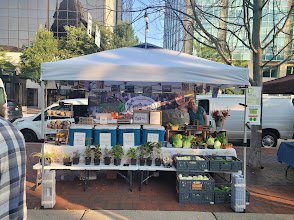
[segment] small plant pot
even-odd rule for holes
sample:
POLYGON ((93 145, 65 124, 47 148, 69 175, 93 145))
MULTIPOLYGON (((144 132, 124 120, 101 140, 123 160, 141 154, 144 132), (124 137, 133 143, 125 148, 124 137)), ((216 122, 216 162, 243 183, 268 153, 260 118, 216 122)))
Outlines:
POLYGON ((161 166, 161 159, 160 158, 156 158, 155 161, 155 166, 161 166))
MULTIPOLYGON (((51 159, 49 158, 44 158, 44 166, 48 166, 51 165, 51 159)), ((42 158, 40 158, 39 162, 40 160, 40 164, 42 164, 42 158)))
POLYGON ((90 165, 91 163, 91 157, 85 157, 85 163, 86 165, 90 165))
POLYGON ((147 159, 146 162, 147 166, 151 166, 152 164, 152 159, 147 159))
POLYGON ((137 163, 137 159, 131 159, 131 165, 136 165, 137 163))
POLYGON ((63 162, 64 165, 67 166, 71 166, 72 165, 72 161, 69 159, 64 159, 63 162))
POLYGON ((111 157, 105 157, 104 160, 104 164, 106 165, 110 165, 111 159, 111 157))
POLYGON ((140 166, 144 166, 146 161, 145 159, 140 158, 139 162, 140 166))
POLYGON ((79 160, 80 158, 79 157, 75 157, 74 159, 73 157, 73 164, 75 165, 79 164, 79 160))
POLYGON ((94 165, 100 165, 100 158, 94 158, 94 165))
POLYGON ((114 158, 114 164, 115 166, 119 166, 121 163, 121 159, 119 158, 114 158))

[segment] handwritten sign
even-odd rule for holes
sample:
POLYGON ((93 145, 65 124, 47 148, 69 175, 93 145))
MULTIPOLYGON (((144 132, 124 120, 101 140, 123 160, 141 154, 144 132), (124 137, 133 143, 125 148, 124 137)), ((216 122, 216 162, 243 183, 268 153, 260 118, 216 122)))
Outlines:
POLYGON ((161 119, 162 114, 161 111, 151 111, 150 114, 150 124, 159 125, 161 125, 162 121, 162 117, 161 119))
POLYGON ((147 136, 147 142, 158 142, 159 140, 159 134, 148 133, 147 136))
POLYGON ((133 147, 135 145, 134 140, 134 133, 124 133, 123 136, 123 146, 126 147, 133 147))
POLYGON ((74 146, 78 147, 82 147, 85 146, 86 134, 81 132, 75 132, 74 135, 74 146))
POLYGON ((110 147, 111 145, 111 134, 109 133, 100 133, 100 146, 103 147, 110 147))
POLYGON ((136 124, 149 124, 149 112, 134 112, 133 115, 133 123, 136 124))
POLYGON ((107 116, 100 116, 100 124, 107 124, 108 123, 108 119, 107 116))

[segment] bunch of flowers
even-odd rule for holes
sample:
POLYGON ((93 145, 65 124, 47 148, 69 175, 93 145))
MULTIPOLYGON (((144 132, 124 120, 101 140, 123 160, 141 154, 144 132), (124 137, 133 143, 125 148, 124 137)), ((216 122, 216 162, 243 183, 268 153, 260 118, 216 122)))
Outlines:
POLYGON ((220 120, 222 121, 226 119, 229 115, 229 110, 213 110, 211 113, 211 114, 215 121, 216 120, 220 120))

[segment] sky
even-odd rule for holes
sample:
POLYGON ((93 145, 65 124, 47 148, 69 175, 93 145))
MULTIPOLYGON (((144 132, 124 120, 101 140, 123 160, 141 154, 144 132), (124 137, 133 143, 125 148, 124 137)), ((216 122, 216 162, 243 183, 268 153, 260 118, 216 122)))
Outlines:
MULTIPOLYGON (((147 34, 147 43, 149 43, 154 44, 158 46, 162 46, 163 44, 163 40, 164 20, 164 16, 163 12, 153 12, 155 11, 151 9, 147 10, 147 11, 149 22, 149 31, 147 34)), ((145 24, 144 15, 145 11, 140 11, 142 12, 135 12, 132 14, 133 26, 136 35, 139 39, 140 42, 144 43, 145 41, 145 29, 146 25, 145 24)), ((133 0, 133 10, 140 10, 144 9, 148 6, 152 6, 156 5, 154 3, 158 2, 158 0, 133 0)))

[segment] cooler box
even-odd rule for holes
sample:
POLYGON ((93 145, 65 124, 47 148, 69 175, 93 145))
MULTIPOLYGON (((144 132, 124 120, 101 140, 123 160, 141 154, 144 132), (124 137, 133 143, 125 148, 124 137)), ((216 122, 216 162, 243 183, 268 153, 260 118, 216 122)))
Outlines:
POLYGON ((118 143, 119 145, 131 147, 131 141, 133 141, 134 145, 137 146, 141 144, 141 140, 140 133, 141 128, 140 125, 120 125, 119 128, 118 132, 119 136, 118 143), (132 139, 134 140, 131 140, 132 139))
POLYGON ((164 141, 165 129, 163 126, 157 125, 144 125, 143 128, 142 142, 143 144, 147 142, 162 142, 164 141))
POLYGON ((74 146, 74 134, 77 133, 85 133, 85 142, 84 146, 89 145, 91 145, 93 140, 93 125, 71 125, 69 131, 69 145, 74 146))
MULTIPOLYGON (((110 146, 113 146, 117 144, 117 126, 115 125, 96 125, 94 129, 94 145, 101 145, 100 138, 101 136, 106 134, 110 134, 111 141, 110 142, 110 146)), ((102 143, 102 145, 104 144, 106 143, 102 143)), ((106 137, 103 138, 107 138, 107 135, 106 137)))

